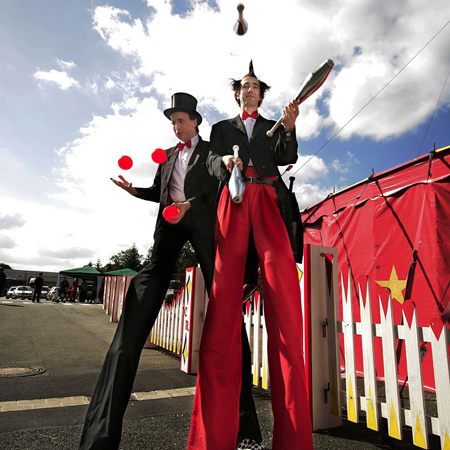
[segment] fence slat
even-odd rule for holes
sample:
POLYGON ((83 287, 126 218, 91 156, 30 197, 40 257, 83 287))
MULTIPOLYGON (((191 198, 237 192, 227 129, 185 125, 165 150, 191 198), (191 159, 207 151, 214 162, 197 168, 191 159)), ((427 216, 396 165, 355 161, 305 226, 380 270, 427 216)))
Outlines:
POLYGON ((425 402, 423 388, 423 383, 419 341, 416 309, 413 302, 409 301, 404 306, 403 314, 405 350, 407 363, 410 403, 410 407, 411 425, 414 445, 428 450, 428 430, 425 412, 425 402))
POLYGON ((386 400, 386 417, 388 421, 388 435, 396 439, 402 440, 402 420, 400 404, 398 381, 398 375, 395 345, 394 329, 392 307, 392 302, 390 292, 387 302, 380 297, 379 301, 380 305, 380 314, 382 334, 382 342, 386 400))
POLYGON ((268 337, 267 328, 265 322, 265 315, 263 315, 262 320, 263 339, 262 340, 262 353, 261 376, 261 387, 264 389, 269 389, 270 385, 270 377, 268 359, 268 350, 267 346, 268 342, 268 337))
POLYGON ((252 369, 253 373, 253 385, 260 386, 259 382, 260 368, 260 359, 259 355, 260 337, 259 329, 261 324, 261 307, 260 296, 257 290, 254 295, 254 303, 253 326, 254 331, 253 336, 253 349, 256 349, 253 352, 253 365, 252 369))
POLYGON ((251 322, 252 318, 251 309, 251 303, 252 303, 250 299, 249 299, 245 302, 244 309, 244 324, 246 331, 247 336, 249 340, 249 344, 251 341, 251 322))
POLYGON ((448 339, 445 326, 439 318, 436 318, 429 328, 434 332, 430 333, 432 350, 436 392, 437 406, 439 421, 439 429, 442 449, 446 450, 450 450, 450 440, 449 436, 450 430, 450 382, 449 384, 450 375, 448 355, 448 339))
POLYGON ((181 356, 181 348, 182 342, 183 332, 182 328, 185 310, 184 309, 184 300, 185 290, 186 289, 182 288, 181 293, 177 296, 179 303, 179 308, 178 329, 178 339, 177 354, 181 356))
POLYGON ((369 285, 369 280, 367 276, 363 276, 359 278, 358 286, 359 296, 359 302, 361 314, 361 331, 362 341, 365 399, 365 406, 367 427, 378 432, 379 426, 378 402, 375 363, 372 317, 372 312, 371 299, 369 285))
POLYGON ((342 295, 343 317, 343 328, 345 355, 346 394, 347 404, 347 414, 348 420, 353 422, 358 423, 359 419, 358 403, 355 364, 354 338, 354 330, 352 304, 351 271, 349 265, 343 264, 341 274, 342 295))

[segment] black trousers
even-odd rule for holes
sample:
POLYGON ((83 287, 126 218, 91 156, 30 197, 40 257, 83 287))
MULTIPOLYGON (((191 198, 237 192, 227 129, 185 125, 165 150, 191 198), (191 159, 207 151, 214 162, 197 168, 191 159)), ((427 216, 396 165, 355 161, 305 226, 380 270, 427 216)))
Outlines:
POLYGON ((32 300, 34 303, 36 299, 37 302, 40 302, 41 293, 41 289, 35 289, 34 293, 33 294, 32 300))
MULTIPOLYGON (((175 225, 164 224, 156 229, 151 262, 132 279, 124 304, 124 308, 114 337, 108 352, 87 412, 79 450, 118 450, 121 437, 123 417, 128 404, 143 347, 156 319, 166 294, 175 265, 176 260, 184 244, 189 240, 195 251, 202 270, 208 292, 211 286, 214 269, 214 249, 212 237, 202 235, 196 226, 190 214, 186 214, 182 221, 175 225)), ((241 398, 241 436, 251 438, 258 442, 262 440, 251 389, 251 355, 247 337, 243 328, 245 336, 243 343, 243 380, 241 398)))

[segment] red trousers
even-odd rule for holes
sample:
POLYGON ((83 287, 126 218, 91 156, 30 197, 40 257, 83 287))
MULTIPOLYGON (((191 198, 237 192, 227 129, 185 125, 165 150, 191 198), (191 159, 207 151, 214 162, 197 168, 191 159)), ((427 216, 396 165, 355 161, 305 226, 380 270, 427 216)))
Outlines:
POLYGON ((309 404, 306 389, 302 346, 302 313, 298 275, 288 236, 278 208, 275 187, 259 184, 247 184, 242 204, 233 204, 226 187, 222 193, 219 205, 216 233, 216 254, 214 278, 201 343, 198 376, 188 450, 235 450, 239 423, 239 400, 241 381, 241 336, 243 285, 249 234, 252 228, 263 280, 264 312, 268 335, 268 350, 272 405, 274 419, 273 450, 308 450, 313 448, 309 404))

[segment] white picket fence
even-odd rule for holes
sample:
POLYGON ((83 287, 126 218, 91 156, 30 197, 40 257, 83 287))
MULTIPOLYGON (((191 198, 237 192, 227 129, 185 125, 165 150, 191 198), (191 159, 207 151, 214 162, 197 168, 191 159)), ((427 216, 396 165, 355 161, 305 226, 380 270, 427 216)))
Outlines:
MULTIPOLYGON (((258 351, 253 351, 253 360, 252 371, 254 375, 253 380, 253 385, 268 389, 269 387, 269 378, 267 348, 267 332, 261 311, 262 307, 259 293, 257 292, 245 303, 244 321, 248 337, 254 349, 258 349, 258 351)), ((181 354, 182 349, 184 309, 184 288, 170 304, 164 303, 160 311, 146 343, 145 348, 157 346, 162 348, 177 355, 181 354)))
POLYGON ((244 306, 244 322, 247 335, 251 344, 253 360, 252 366, 253 380, 253 384, 268 390, 270 385, 268 364, 267 341, 268 336, 265 324, 265 318, 262 314, 263 307, 260 295, 257 290, 251 298, 247 300, 244 306))
POLYGON ((157 346, 165 349, 177 355, 181 355, 182 335, 183 312, 184 302, 184 291, 183 289, 171 303, 164 303, 161 308, 157 318, 148 338, 145 347, 157 346))
MULTIPOLYGON (((450 372, 448 347, 450 330, 445 327, 440 320, 429 327, 418 327, 416 313, 413 303, 403 314, 403 325, 394 325, 391 303, 391 298, 384 307, 379 298, 381 320, 379 324, 372 323, 372 304, 368 279, 363 277, 359 279, 357 296, 359 300, 360 312, 360 322, 353 322, 351 269, 345 265, 340 274, 342 297, 343 320, 336 323, 334 328, 344 336, 345 371, 342 375, 345 379, 345 391, 341 391, 341 396, 346 400, 347 416, 349 421, 357 423, 360 419, 360 410, 365 412, 367 428, 380 432, 380 422, 382 418, 387 419, 389 437, 403 440, 404 425, 410 427, 414 445, 420 448, 429 449, 429 434, 440 436, 442 450, 450 450, 450 372), (429 342, 431 346, 435 377, 437 417, 428 415, 425 406, 425 392, 423 384, 420 351, 420 342, 429 342), (401 405, 395 344, 396 339, 403 340, 407 364, 410 403, 408 409, 401 405), (381 401, 378 396, 378 387, 375 366, 374 337, 381 338, 384 370, 384 380, 385 400, 381 401), (357 384, 354 339, 355 335, 361 336, 364 375, 362 379, 364 386, 364 395, 358 395, 357 384)), ((247 301, 244 308, 244 322, 253 350, 253 385, 268 389, 270 385, 267 352, 267 333, 262 312, 262 299, 257 291, 251 300, 247 301)), ((176 354, 180 354, 182 342, 183 296, 181 295, 169 305, 163 305, 149 338, 152 343, 176 354)))
POLYGON ((440 320, 428 327, 418 327, 415 307, 411 301, 405 306, 403 312, 403 325, 394 325, 391 298, 386 302, 379 298, 381 319, 379 324, 372 323, 372 305, 368 277, 359 278, 358 293, 361 321, 353 322, 351 270, 348 266, 344 266, 341 271, 343 321, 338 323, 338 331, 343 333, 344 337, 347 417, 349 421, 358 422, 360 410, 365 411, 367 428, 379 431, 381 417, 387 419, 389 437, 403 440, 403 425, 410 426, 414 445, 425 449, 429 449, 429 433, 440 437, 441 449, 450 450, 450 381, 448 345, 449 341, 449 331, 440 320), (422 377, 420 342, 429 342, 431 346, 435 378, 437 417, 428 416, 425 407, 425 393, 422 377), (409 410, 401 407, 395 345, 395 339, 403 340, 407 364, 410 404, 409 410), (381 337, 384 375, 385 401, 379 401, 375 368, 374 337, 381 337), (354 342, 354 335, 361 335, 364 377, 364 395, 357 395, 354 342))

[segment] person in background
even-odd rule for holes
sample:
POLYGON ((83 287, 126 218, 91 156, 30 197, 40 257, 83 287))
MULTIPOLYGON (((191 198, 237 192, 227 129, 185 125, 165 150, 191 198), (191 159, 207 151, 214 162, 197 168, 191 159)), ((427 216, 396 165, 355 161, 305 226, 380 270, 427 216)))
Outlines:
MULTIPOLYGON (((63 277, 63 279, 60 284, 59 291, 59 296, 62 302, 64 303, 67 299, 68 292, 69 288, 69 283, 66 278, 67 277, 63 277)), ((59 302, 59 299, 57 299, 57 302, 59 302)))
POLYGON ((82 279, 82 281, 80 285, 80 290, 79 301, 80 303, 84 303, 85 302, 87 293, 88 285, 85 279, 82 279))
POLYGON ((74 281, 73 280, 71 291, 69 295, 69 298, 71 302, 75 302, 76 298, 76 296, 78 288, 78 280, 76 277, 74 281))
POLYGON ((7 278, 3 267, 0 267, 0 297, 4 295, 4 291, 6 286, 6 278, 7 278))
POLYGON ((32 299, 33 302, 40 303, 40 298, 43 285, 44 284, 43 273, 39 273, 35 280, 34 285, 34 291, 32 299))

